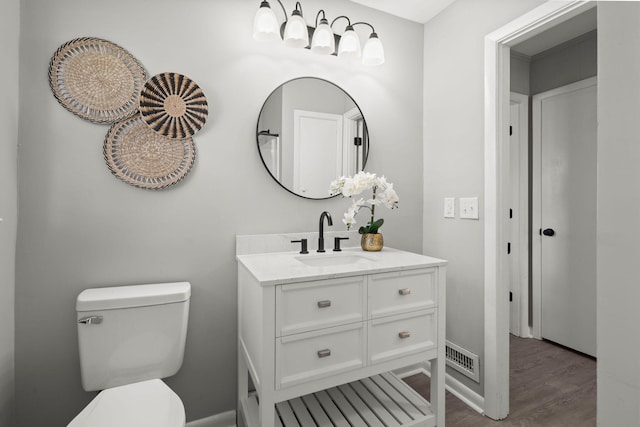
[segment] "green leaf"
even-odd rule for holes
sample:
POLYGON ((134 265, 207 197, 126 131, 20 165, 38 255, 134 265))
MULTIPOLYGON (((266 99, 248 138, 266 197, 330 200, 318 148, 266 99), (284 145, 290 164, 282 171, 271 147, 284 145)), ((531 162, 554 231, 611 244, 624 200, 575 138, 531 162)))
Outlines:
POLYGON ((384 221, 385 220, 381 218, 368 225, 369 230, 368 233, 372 233, 374 234, 378 233, 378 229, 383 225, 384 221))
POLYGON ((362 234, 368 233, 373 234, 377 234, 379 229, 383 224, 385 220, 381 218, 375 221, 371 224, 367 224, 366 226, 361 226, 359 229, 359 233, 362 234))

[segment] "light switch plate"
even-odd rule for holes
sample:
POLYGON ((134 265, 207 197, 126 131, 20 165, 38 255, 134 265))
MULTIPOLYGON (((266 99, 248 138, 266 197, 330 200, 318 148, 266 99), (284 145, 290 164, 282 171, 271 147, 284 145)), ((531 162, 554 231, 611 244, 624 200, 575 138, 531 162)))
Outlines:
POLYGON ((478 197, 470 197, 468 198, 460 198, 460 218, 465 219, 479 219, 478 204, 478 197))
POLYGON ((455 198, 451 197, 447 197, 445 198, 444 199, 444 217, 447 218, 455 218, 455 198))

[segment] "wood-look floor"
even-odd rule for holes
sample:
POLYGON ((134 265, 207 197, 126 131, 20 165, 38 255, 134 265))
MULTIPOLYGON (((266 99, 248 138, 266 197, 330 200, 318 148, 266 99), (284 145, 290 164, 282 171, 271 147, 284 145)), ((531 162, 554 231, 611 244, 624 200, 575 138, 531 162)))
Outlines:
MULTIPOLYGON (((450 393, 446 392, 446 427, 516 427, 588 427, 596 425, 596 361, 592 358, 546 341, 520 338, 511 336, 510 343, 510 414, 505 420, 495 421, 476 412, 450 393)), ((403 379, 429 401, 429 378, 423 374, 417 374, 403 379)))

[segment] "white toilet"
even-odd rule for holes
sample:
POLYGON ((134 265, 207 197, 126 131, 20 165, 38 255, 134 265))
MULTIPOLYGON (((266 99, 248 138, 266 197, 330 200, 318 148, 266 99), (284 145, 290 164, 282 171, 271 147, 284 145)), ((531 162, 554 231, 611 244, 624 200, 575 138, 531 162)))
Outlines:
POLYGON ((185 408, 179 397, 160 379, 174 375, 182 366, 188 320, 190 286, 188 282, 170 283, 88 289, 79 294, 76 305, 82 384, 86 391, 101 391, 71 422, 67 427, 185 427, 185 408))

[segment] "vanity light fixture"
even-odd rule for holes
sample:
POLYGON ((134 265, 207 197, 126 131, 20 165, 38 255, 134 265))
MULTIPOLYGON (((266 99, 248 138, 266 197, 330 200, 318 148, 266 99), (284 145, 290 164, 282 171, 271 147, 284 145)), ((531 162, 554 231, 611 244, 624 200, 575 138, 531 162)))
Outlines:
POLYGON ((344 16, 339 16, 332 22, 332 26, 338 19, 343 18, 347 19, 348 23, 346 27, 344 32, 341 37, 338 48, 338 56, 342 58, 356 58, 361 56, 361 46, 360 41, 357 35, 354 30, 352 25, 348 17, 344 16))
POLYGON ((301 3, 296 1, 295 8, 289 18, 281 0, 277 0, 284 14, 285 22, 279 26, 276 16, 267 0, 262 0, 254 20, 253 38, 260 41, 278 40, 278 32, 285 45, 292 47, 308 48, 315 53, 327 55, 332 54, 342 58, 362 58, 363 65, 381 65, 385 62, 384 48, 373 26, 365 22, 357 22, 352 24, 349 18, 343 15, 336 18, 329 24, 323 9, 316 14, 315 27, 308 26, 304 18, 301 3), (353 28, 358 25, 367 25, 372 31, 362 50, 360 40, 353 28), (347 24, 342 35, 338 35, 333 32, 334 23, 341 18, 346 19, 347 24))
POLYGON ((316 26, 312 36, 311 49, 312 52, 320 54, 333 54, 335 51, 335 36, 331 27, 326 19, 324 10, 320 10, 316 16, 316 26), (318 18, 322 12, 322 18, 318 25, 318 18))
POLYGON ((306 23, 303 18, 302 9, 300 2, 296 2, 296 7, 287 21, 284 30, 284 41, 286 46, 297 48, 303 48, 309 46, 309 35, 306 23))
POLYGON ((372 32, 363 49, 362 54, 362 58, 363 64, 372 66, 384 64, 385 60, 384 49, 382 44, 378 37, 378 36, 374 29, 370 24, 364 22, 360 22, 353 25, 363 24, 370 26, 372 30, 372 32))
POLYGON ((253 35, 254 39, 261 41, 265 41, 276 40, 278 37, 278 22, 275 14, 270 7, 268 1, 262 1, 261 7, 259 8, 254 20, 253 35))

